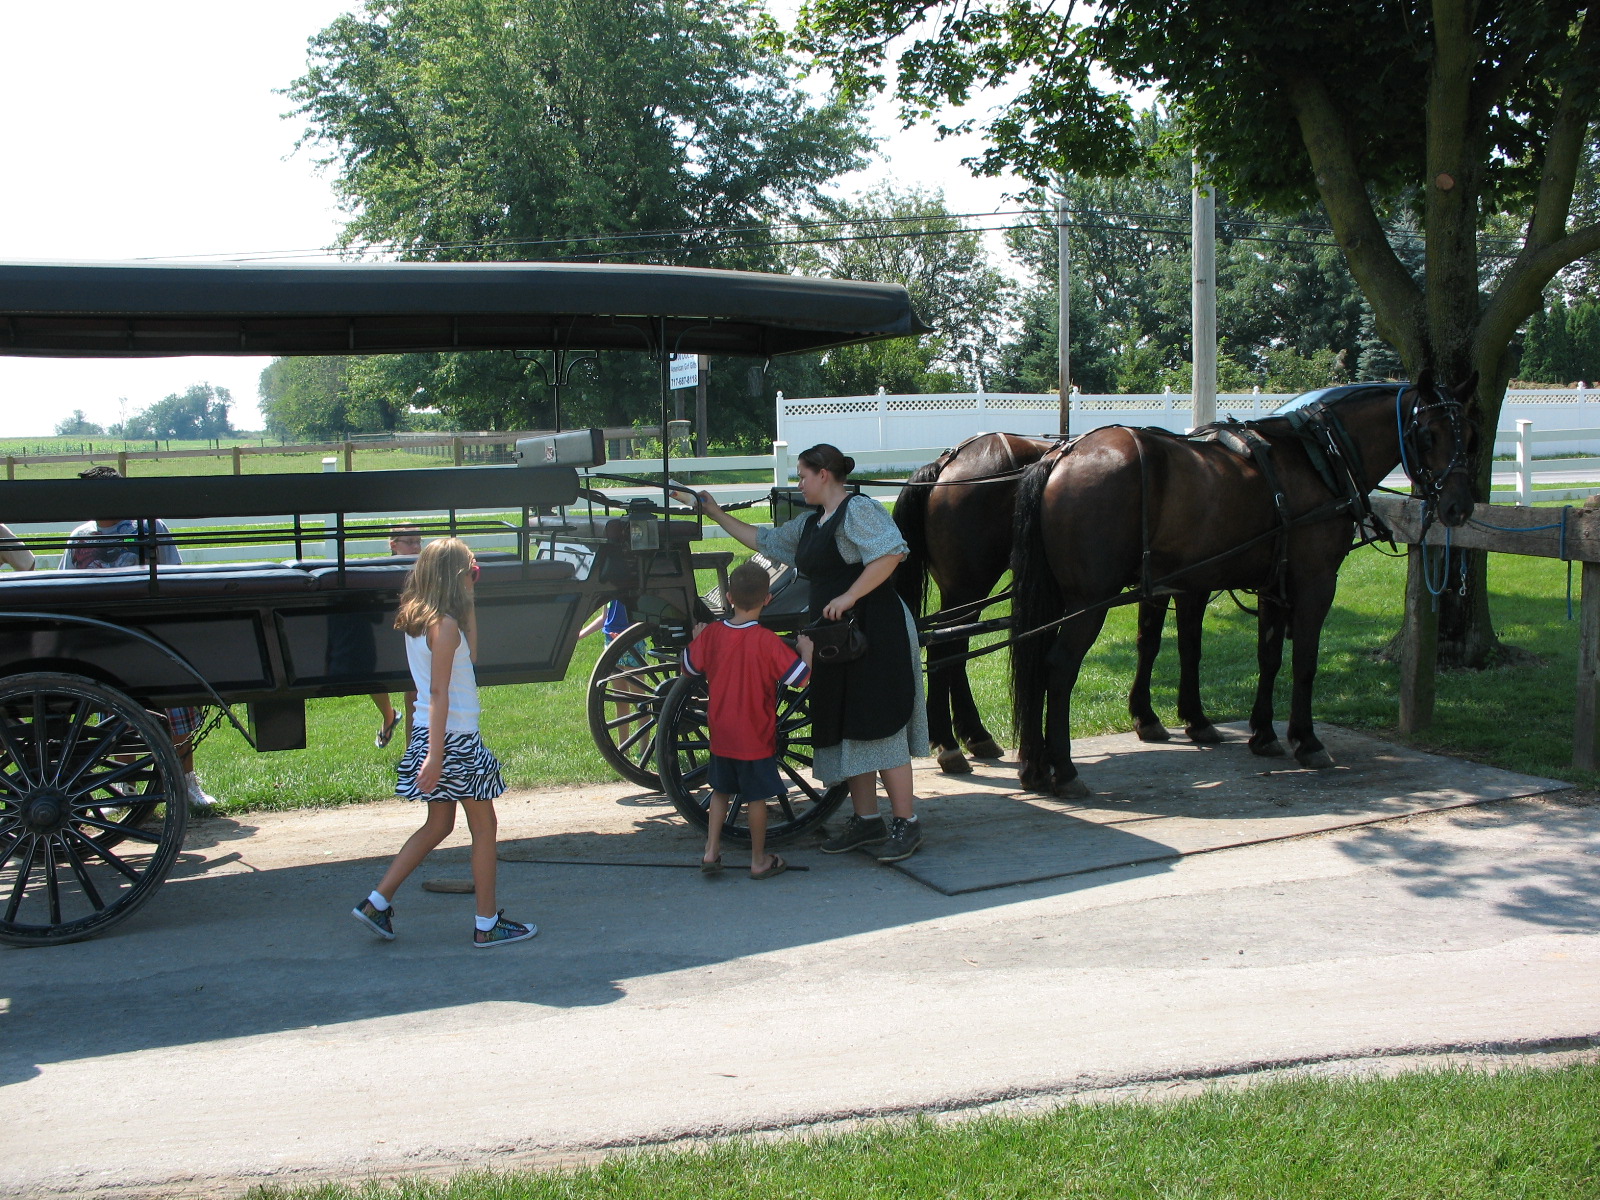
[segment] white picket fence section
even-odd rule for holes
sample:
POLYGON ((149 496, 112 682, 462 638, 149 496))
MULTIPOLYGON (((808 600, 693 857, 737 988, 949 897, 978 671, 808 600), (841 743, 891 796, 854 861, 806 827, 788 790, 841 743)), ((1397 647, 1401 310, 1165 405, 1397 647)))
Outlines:
MULTIPOLYGON (((836 444, 860 460, 864 452, 935 443, 950 447, 979 432, 998 431, 1054 436, 1059 427, 1058 394, 977 393, 860 396, 835 398, 789 398, 779 394, 776 405, 777 439, 799 449, 821 442, 836 444)), ((1104 425, 1158 426, 1182 433, 1192 427, 1192 397, 1183 393, 1097 395, 1072 392, 1069 403, 1070 430, 1076 435, 1104 425)), ((1510 436, 1521 418, 1543 425, 1586 427, 1600 424, 1600 388, 1582 386, 1576 389, 1514 390, 1506 392, 1500 426, 1502 438, 1510 436)), ((1218 418, 1254 419, 1268 415, 1292 394, 1226 393, 1216 396, 1218 418)), ((1600 434, 1571 446, 1572 450, 1600 454, 1600 434)))

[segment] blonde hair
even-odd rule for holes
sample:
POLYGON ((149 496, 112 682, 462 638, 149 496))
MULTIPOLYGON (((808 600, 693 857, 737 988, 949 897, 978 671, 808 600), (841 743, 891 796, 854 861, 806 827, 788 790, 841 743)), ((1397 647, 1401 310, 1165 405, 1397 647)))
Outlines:
POLYGON ((474 607, 473 594, 468 583, 473 559, 470 548, 459 538, 442 538, 431 542, 423 548, 408 576, 400 601, 394 627, 409 635, 420 635, 445 616, 453 617, 465 632, 471 627, 474 607))

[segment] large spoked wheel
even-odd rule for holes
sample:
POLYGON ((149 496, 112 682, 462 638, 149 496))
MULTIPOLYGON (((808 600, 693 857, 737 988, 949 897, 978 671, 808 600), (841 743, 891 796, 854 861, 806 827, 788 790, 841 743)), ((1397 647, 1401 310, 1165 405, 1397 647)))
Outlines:
POLYGON ((159 719, 125 694, 85 677, 54 673, 28 673, 0 681, 0 942, 20 946, 61 944, 96 935, 132 914, 162 883, 182 846, 188 813, 183 774, 168 732, 159 719))
MULTIPOLYGON (((660 711, 657 758, 663 790, 680 814, 699 829, 707 828, 711 789, 707 782, 710 757, 705 680, 687 675, 676 682, 667 693, 660 711)), ((790 789, 786 797, 768 802, 767 841, 775 842, 794 837, 823 823, 848 794, 848 785, 842 782, 826 789, 812 776, 811 729, 807 693, 786 691, 780 694, 777 721, 777 754, 780 772, 790 789)), ((744 804, 734 802, 723 828, 723 836, 742 841, 750 839, 744 804)))
POLYGON ((658 715, 663 698, 678 674, 677 655, 656 649, 651 640, 657 628, 641 622, 627 628, 609 643, 594 666, 587 694, 587 713, 590 733, 602 757, 626 780, 654 791, 661 791, 661 780, 655 765, 658 715))

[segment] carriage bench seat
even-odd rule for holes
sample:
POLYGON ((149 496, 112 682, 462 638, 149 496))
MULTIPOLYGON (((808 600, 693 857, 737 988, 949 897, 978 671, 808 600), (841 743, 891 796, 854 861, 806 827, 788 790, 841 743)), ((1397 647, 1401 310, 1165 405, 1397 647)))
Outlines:
MULTIPOLYGON (((311 586, 318 591, 354 589, 384 589, 398 592, 404 585, 411 563, 407 559, 404 564, 347 566, 343 571, 336 567, 315 568, 301 573, 312 581, 311 586)), ((535 560, 524 564, 515 561, 482 563, 481 584, 568 580, 575 578, 576 570, 572 563, 556 560, 535 560)))
MULTIPOLYGON (((346 567, 402 566, 408 567, 416 561, 416 555, 386 555, 380 556, 346 559, 346 567)), ((285 560, 282 565, 308 571, 339 566, 338 561, 333 558, 322 557, 285 560)), ((485 565, 495 562, 518 562, 518 554, 510 551, 487 551, 475 553, 476 560, 485 565)))
POLYGON ((192 570, 181 567, 159 567, 154 584, 145 568, 37 571, 0 576, 0 607, 91 604, 104 600, 129 600, 162 597, 189 598, 303 593, 311 589, 306 574, 279 567, 262 568, 253 564, 208 564, 192 570))

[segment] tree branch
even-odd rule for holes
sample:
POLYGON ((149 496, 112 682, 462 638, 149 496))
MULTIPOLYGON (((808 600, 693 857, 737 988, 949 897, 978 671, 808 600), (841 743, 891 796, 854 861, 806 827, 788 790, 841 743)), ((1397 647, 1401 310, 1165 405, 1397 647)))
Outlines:
MULTIPOLYGON (((1562 91, 1545 145, 1544 163, 1527 236, 1527 245, 1538 248, 1553 243, 1564 233, 1569 215, 1574 185, 1595 103, 1593 83, 1587 79, 1569 79, 1562 91)), ((1575 57, 1578 62, 1591 61, 1600 50, 1600 20, 1591 8, 1587 11, 1576 41, 1575 57)))
POLYGON ((1544 288, 1558 272, 1581 257, 1600 251, 1600 222, 1581 228, 1546 246, 1536 247, 1530 244, 1508 272, 1481 316, 1474 337, 1474 348, 1504 346, 1518 328, 1540 305, 1544 288))
POLYGON ((1380 333, 1395 345, 1409 364, 1423 361, 1426 339, 1421 318, 1422 291, 1393 251, 1369 198, 1347 130, 1320 77, 1297 68, 1284 77, 1284 85, 1306 147, 1320 197, 1349 266, 1374 311, 1380 333))

